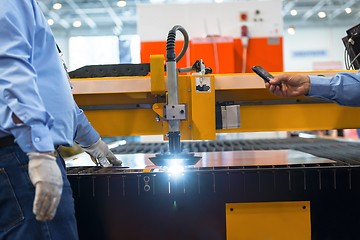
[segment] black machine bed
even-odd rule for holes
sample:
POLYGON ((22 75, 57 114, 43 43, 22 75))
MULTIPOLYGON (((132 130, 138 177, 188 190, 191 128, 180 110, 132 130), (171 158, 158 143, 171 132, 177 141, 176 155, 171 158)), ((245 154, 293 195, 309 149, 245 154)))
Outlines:
POLYGON ((360 233, 357 229, 360 224, 360 143, 353 141, 339 141, 330 139, 293 137, 285 139, 235 140, 190 142, 182 142, 182 148, 187 152, 199 153, 204 158, 196 166, 184 168, 179 175, 161 167, 153 166, 146 158, 152 154, 167 151, 167 143, 131 143, 111 149, 124 160, 125 167, 98 168, 94 166, 68 167, 68 174, 73 190, 79 229, 80 239, 227 239, 225 204, 230 203, 309 201, 311 210, 311 239, 360 239, 360 233), (144 165, 130 165, 135 162, 144 165))

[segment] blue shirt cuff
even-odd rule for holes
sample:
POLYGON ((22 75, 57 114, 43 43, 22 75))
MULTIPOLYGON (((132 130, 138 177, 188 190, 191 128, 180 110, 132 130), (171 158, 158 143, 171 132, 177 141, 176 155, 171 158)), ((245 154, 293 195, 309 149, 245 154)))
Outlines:
POLYGON ((93 130, 88 132, 86 135, 78 136, 75 140, 75 142, 79 144, 80 146, 85 147, 91 146, 91 145, 95 143, 100 139, 100 135, 93 129, 93 130))
POLYGON ((332 89, 330 85, 330 81, 325 77, 319 76, 309 76, 310 80, 310 89, 308 95, 308 96, 317 97, 327 98, 331 98, 331 93, 332 89))
POLYGON ((37 125, 32 125, 31 127, 24 125, 19 127, 18 127, 11 130, 12 135, 15 137, 15 141, 20 147, 23 151, 27 153, 32 152, 51 152, 55 150, 52 138, 51 137, 50 131, 47 126, 37 125))

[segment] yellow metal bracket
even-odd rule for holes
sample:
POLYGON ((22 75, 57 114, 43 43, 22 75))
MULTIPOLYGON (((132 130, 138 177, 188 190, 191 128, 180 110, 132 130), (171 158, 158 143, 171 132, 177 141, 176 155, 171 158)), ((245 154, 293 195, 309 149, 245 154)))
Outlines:
POLYGON ((165 104, 163 103, 155 103, 154 105, 153 103, 152 109, 158 116, 159 114, 159 117, 163 118, 164 116, 163 109, 165 104))

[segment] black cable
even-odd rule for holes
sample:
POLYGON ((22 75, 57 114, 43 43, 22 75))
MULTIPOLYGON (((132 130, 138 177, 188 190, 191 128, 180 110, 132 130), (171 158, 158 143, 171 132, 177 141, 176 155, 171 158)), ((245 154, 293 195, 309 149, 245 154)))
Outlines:
POLYGON ((166 48, 167 52, 167 61, 174 61, 178 62, 184 55, 185 54, 189 44, 189 38, 188 34, 185 29, 181 26, 180 25, 176 25, 170 30, 168 35, 166 48), (176 31, 178 30, 183 34, 184 38, 184 44, 182 49, 179 55, 176 58, 175 49, 175 45, 176 31))
POLYGON ((354 60, 358 60, 356 59, 359 58, 360 54, 360 51, 354 58, 355 59, 352 59, 351 63, 350 61, 350 66, 353 66, 353 69, 355 69, 354 65, 352 64, 356 61, 354 60))
POLYGON ((345 65, 346 69, 349 70, 352 68, 354 69, 353 62, 351 64, 351 58, 349 52, 350 45, 350 41, 353 39, 351 38, 350 37, 345 45, 344 57, 345 65))
POLYGON ((346 70, 349 70, 348 59, 348 54, 346 53, 348 53, 346 48, 345 46, 344 53, 344 62, 346 70))

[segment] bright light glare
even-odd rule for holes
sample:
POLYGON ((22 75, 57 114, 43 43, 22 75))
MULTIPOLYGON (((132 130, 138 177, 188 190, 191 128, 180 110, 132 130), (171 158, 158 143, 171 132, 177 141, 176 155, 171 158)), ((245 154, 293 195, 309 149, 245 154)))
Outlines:
POLYGON ((290 11, 290 13, 292 16, 296 16, 297 14, 297 10, 294 9, 290 11))
POLYGON ((108 146, 110 149, 115 148, 119 146, 122 146, 127 144, 127 141, 125 140, 121 140, 113 142, 109 144, 108 145, 108 146))
POLYGON ((58 10, 62 8, 62 4, 58 2, 57 2, 53 4, 53 9, 58 10))
POLYGON ((177 175, 183 172, 184 170, 184 166, 176 165, 172 166, 170 166, 169 165, 168 170, 170 176, 172 174, 177 175))
POLYGON ((47 20, 48 23, 51 27, 54 23, 54 20, 50 18, 50 19, 47 20))
POLYGON ((117 2, 117 6, 121 8, 121 7, 125 7, 127 5, 126 1, 122 0, 120 0, 117 2))
POLYGON ((288 34, 293 35, 294 35, 296 31, 294 26, 290 26, 287 30, 288 34))
POLYGON ((345 7, 345 11, 348 15, 349 14, 352 12, 352 9, 348 7, 346 9, 345 7))
POLYGON ((215 0, 215 3, 220 3, 224 2, 224 0, 215 0))
POLYGON ((326 13, 322 11, 321 10, 318 14, 318 17, 321 18, 325 18, 326 17, 326 13))
POLYGON ((81 26, 82 25, 81 21, 77 20, 73 22, 73 27, 77 28, 81 26))

